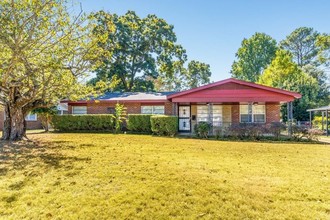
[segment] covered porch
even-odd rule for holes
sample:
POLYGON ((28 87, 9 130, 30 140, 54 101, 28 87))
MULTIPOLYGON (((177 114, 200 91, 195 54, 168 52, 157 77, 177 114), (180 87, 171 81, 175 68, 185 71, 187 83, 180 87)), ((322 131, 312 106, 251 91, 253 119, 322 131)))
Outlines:
POLYGON ((288 102, 289 120, 293 119, 292 108, 292 101, 302 96, 300 94, 270 87, 260 85, 235 79, 229 79, 173 94, 167 97, 175 106, 175 113, 178 117, 179 128, 179 132, 185 132, 189 133, 193 132, 195 124, 204 121, 210 123, 214 128, 230 126, 235 123, 266 123, 279 122, 281 117, 280 112, 280 105, 288 102))
POLYGON ((179 132, 184 132, 193 133, 195 125, 201 122, 207 122, 211 124, 214 130, 231 126, 232 124, 245 123, 263 123, 280 122, 280 103, 250 102, 229 102, 227 103, 176 103, 177 115, 179 119, 179 132))

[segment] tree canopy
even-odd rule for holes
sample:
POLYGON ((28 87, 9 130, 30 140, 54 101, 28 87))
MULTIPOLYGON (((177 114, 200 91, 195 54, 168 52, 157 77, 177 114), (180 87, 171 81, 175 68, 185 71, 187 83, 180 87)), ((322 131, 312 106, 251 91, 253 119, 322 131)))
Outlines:
POLYGON ((186 85, 186 89, 189 89, 198 87, 202 85, 204 85, 210 82, 211 73, 210 69, 210 65, 198 61, 192 60, 194 61, 189 62, 188 67, 184 75, 186 85))
POLYGON ((117 81, 118 83, 114 90, 131 91, 148 91, 153 90, 153 81, 158 78, 160 73, 167 77, 171 78, 177 70, 186 60, 186 52, 181 45, 176 43, 177 39, 173 30, 173 26, 168 24, 164 19, 159 18, 155 15, 149 15, 145 18, 141 18, 132 11, 128 11, 125 15, 121 16, 100 11, 91 16, 97 20, 97 25, 92 33, 99 34, 106 34, 107 38, 106 42, 100 42, 99 47, 106 51, 110 52, 108 56, 100 56, 101 66, 96 69, 96 78, 94 82, 102 80, 117 81))
MULTIPOLYGON (((283 50, 278 50, 274 59, 267 69, 265 70, 263 75, 260 78, 258 82, 265 85, 283 89, 298 92, 302 94, 302 98, 299 100, 295 100, 293 104, 294 106, 294 117, 298 120, 308 120, 309 115, 306 111, 306 109, 315 105, 315 101, 319 90, 319 86, 317 80, 313 77, 306 73, 301 70, 297 64, 293 62, 293 57, 291 53, 287 51, 283 50)), ((282 110, 283 116, 287 115, 286 114, 286 110, 282 110)))
POLYGON ((328 67, 330 66, 330 35, 328 34, 321 34, 323 35, 319 35, 316 41, 316 45, 317 45, 319 49, 318 54, 318 58, 320 62, 328 67))
POLYGON ((5 0, 0 2, 0 78, 0 105, 4 106, 5 114, 5 124, 2 138, 5 139, 15 140, 22 139, 25 135, 24 117, 31 111, 36 108, 53 106, 62 98, 75 96, 84 90, 79 81, 90 69, 93 61, 99 52, 95 46, 102 37, 94 41, 91 37, 91 25, 84 23, 84 16, 80 13, 74 17, 70 16, 64 0, 52 1, 13 1, 5 0))
POLYGON ((232 64, 232 68, 231 73, 233 77, 238 79, 255 82, 258 81, 259 77, 271 62, 275 55, 277 48, 276 41, 270 36, 263 33, 255 33, 251 38, 242 40, 241 47, 237 50, 236 56, 237 60, 232 64))
POLYGON ((315 63, 317 60, 317 56, 319 52, 319 49, 316 44, 317 39, 319 35, 319 33, 312 28, 304 27, 300 27, 295 30, 289 35, 286 38, 286 39, 280 42, 280 48, 290 51, 292 53, 294 62, 296 62, 298 66, 302 67, 303 66, 309 64, 315 63))

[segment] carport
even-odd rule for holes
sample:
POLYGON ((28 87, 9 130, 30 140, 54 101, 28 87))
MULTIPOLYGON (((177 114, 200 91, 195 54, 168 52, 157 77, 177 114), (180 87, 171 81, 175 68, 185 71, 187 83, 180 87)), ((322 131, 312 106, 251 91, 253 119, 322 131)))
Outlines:
POLYGON ((329 127, 328 129, 329 125, 328 127, 329 124, 328 117, 330 109, 330 106, 323 106, 325 107, 321 107, 313 109, 309 109, 307 110, 310 114, 310 126, 312 126, 312 112, 321 112, 322 114, 322 132, 324 129, 324 116, 326 120, 326 133, 328 137, 329 131, 329 127))

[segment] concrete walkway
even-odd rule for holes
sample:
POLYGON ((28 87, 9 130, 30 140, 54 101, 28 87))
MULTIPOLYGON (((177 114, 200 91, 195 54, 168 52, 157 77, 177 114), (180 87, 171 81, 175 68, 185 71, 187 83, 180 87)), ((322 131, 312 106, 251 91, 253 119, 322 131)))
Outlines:
POLYGON ((326 137, 327 136, 323 136, 319 138, 320 143, 321 142, 330 144, 330 136, 326 137))

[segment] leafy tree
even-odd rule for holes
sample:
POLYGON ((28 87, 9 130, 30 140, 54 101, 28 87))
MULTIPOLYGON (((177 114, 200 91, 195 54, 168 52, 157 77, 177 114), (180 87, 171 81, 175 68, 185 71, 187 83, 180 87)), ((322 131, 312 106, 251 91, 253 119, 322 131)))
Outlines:
POLYGON ((49 127, 52 117, 57 114, 57 107, 55 106, 47 108, 37 108, 32 111, 32 113, 38 114, 38 117, 41 121, 43 127, 46 132, 50 131, 49 130, 49 127))
POLYGON ((185 80, 184 73, 185 75, 186 69, 180 64, 176 63, 175 65, 174 63, 174 71, 172 75, 169 75, 165 73, 160 73, 157 79, 156 78, 153 82, 155 90, 156 91, 180 91, 184 88, 185 80))
POLYGON ((91 16, 97 20, 97 25, 93 32, 97 34, 107 34, 107 42, 99 42, 99 47, 106 51, 110 52, 111 55, 99 56, 103 64, 96 70, 97 77, 96 81, 101 80, 119 80, 119 83, 115 89, 125 91, 144 91, 153 90, 153 82, 161 73, 169 78, 173 77, 176 66, 183 65, 186 59, 186 52, 180 45, 176 44, 176 36, 173 30, 173 26, 168 24, 165 20, 153 15, 149 15, 145 18, 141 18, 132 11, 128 11, 125 15, 121 16, 114 14, 110 14, 103 11, 99 11, 91 16))
POLYGON ((210 70, 210 65, 197 61, 193 60, 189 62, 187 68, 181 66, 181 65, 176 68, 173 77, 167 77, 162 73, 155 83, 155 88, 159 91, 179 91, 184 89, 188 89, 195 88, 202 85, 206 84, 210 82, 211 71, 210 70))
POLYGON ((316 105, 319 106, 324 106, 329 104, 330 102, 330 90, 329 77, 325 71, 313 65, 311 65, 310 64, 302 67, 302 71, 306 73, 312 77, 317 80, 319 87, 316 98, 317 102, 316 105))
POLYGON ((280 48, 283 49, 287 50, 291 52, 293 56, 293 60, 301 67, 308 64, 315 64, 319 49, 318 48, 316 44, 316 41, 319 35, 319 33, 312 28, 304 27, 300 27, 295 30, 289 35, 286 38, 286 39, 280 42, 280 48))
POLYGON ((194 61, 189 62, 187 70, 184 75, 185 79, 186 87, 188 89, 195 88, 208 83, 210 82, 211 71, 210 70, 210 65, 198 61, 192 60, 194 61))
POLYGON ((236 54, 237 61, 232 64, 232 68, 231 73, 234 78, 255 82, 258 81, 259 77, 271 62, 275 55, 277 49, 276 42, 272 37, 263 33, 255 33, 252 37, 248 39, 244 39, 241 44, 241 46, 238 50, 236 54))
POLYGON ((74 98, 81 93, 86 91, 79 82, 80 78, 91 68, 91 62, 99 53, 94 46, 96 42, 90 37, 91 24, 84 23, 84 18, 81 13, 74 17, 70 17, 65 0, 49 1, 34 1, 4 0, 0 2, 0 27, 0 103, 4 108, 6 118, 4 124, 4 128, 2 139, 9 140, 19 140, 25 137, 25 116, 31 111, 36 108, 54 106, 59 99, 66 97, 74 98))
POLYGON ((124 105, 117 103, 115 106, 115 112, 114 116, 115 122, 115 133, 119 133, 121 131, 121 127, 123 122, 125 119, 126 111, 126 107, 125 109, 124 105))
MULTIPOLYGON (((291 53, 287 51, 283 50, 279 50, 276 52, 276 56, 272 62, 259 79, 259 83, 265 85, 287 90, 298 92, 302 94, 302 98, 293 102, 294 109, 294 117, 298 120, 308 120, 309 114, 305 111, 309 108, 315 106, 315 100, 317 96, 317 92, 319 89, 318 83, 316 79, 308 74, 302 71, 297 64, 293 62, 293 57, 291 53)), ((286 108, 285 104, 282 109, 282 116, 285 121, 286 119, 286 108)))
POLYGON ((323 35, 319 35, 316 41, 316 45, 317 45, 319 49, 318 54, 318 60, 323 64, 324 64, 329 67, 330 65, 330 35, 326 34, 321 34, 323 35))

